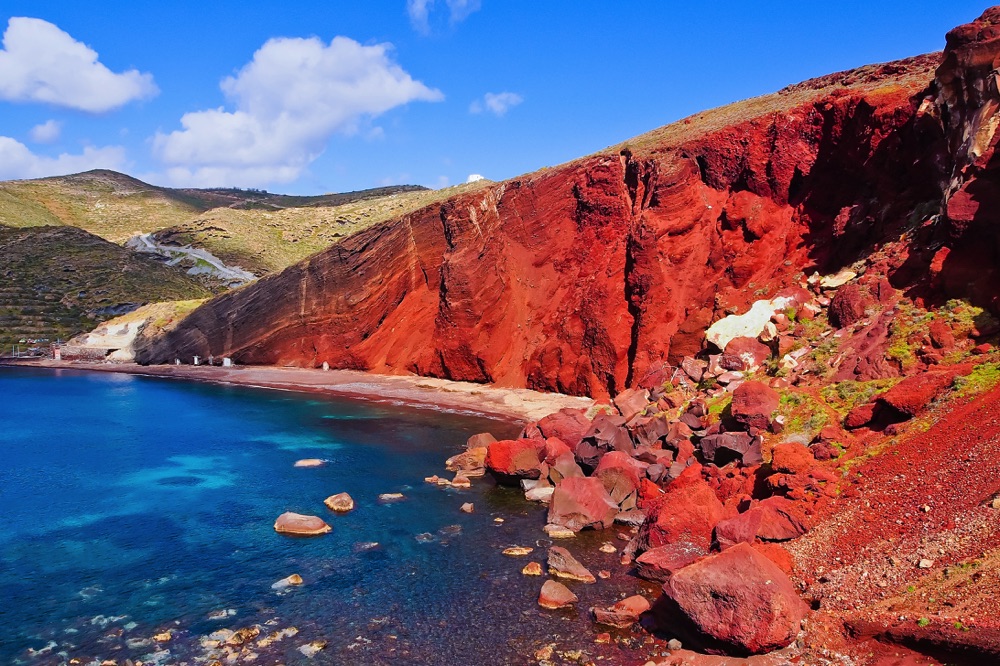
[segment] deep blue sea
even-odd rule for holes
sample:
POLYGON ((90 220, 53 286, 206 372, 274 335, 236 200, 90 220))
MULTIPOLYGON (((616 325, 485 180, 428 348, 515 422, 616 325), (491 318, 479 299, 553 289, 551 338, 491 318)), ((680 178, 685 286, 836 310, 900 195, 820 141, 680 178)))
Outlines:
MULTIPOLYGON (((225 648, 214 646, 236 629, 255 626, 260 635, 229 650, 238 664, 534 663, 533 651, 556 640, 592 644, 595 630, 585 616, 588 606, 618 599, 614 585, 578 586, 579 612, 541 612, 535 603, 542 580, 519 574, 527 560, 544 562, 544 508, 525 502, 520 493, 475 479, 472 491, 443 490, 422 481, 431 474, 448 475, 442 463, 478 431, 513 437, 517 426, 478 417, 288 392, 79 371, 0 368, 0 504, 4 521, 0 536, 0 663, 60 664, 132 659, 148 664, 210 663, 225 648), (274 519, 284 511, 321 515, 333 526, 332 534, 310 539, 286 538, 273 532, 274 519), (333 515, 321 503, 328 495, 347 491, 358 507, 349 514, 333 515), (539 545, 533 557, 513 559, 499 551, 514 545, 539 545), (295 572, 304 579, 302 586, 275 591, 271 585, 295 572), (294 468, 295 460, 320 457, 328 462, 320 468, 294 468), (405 501, 379 504, 379 493, 404 492, 405 501), (299 648, 318 640, 326 646, 310 658, 299 648), (475 503, 474 515, 458 510, 463 502, 475 503), (169 641, 151 638, 169 630, 169 641)), ((591 549, 579 557, 594 568, 610 568, 616 556, 597 553, 594 545, 615 537, 607 533, 575 540, 591 549)))

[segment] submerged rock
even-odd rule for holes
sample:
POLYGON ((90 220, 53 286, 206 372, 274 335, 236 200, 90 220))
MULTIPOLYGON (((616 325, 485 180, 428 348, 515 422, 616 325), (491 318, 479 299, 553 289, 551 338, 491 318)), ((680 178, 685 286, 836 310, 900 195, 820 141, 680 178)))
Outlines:
POLYGON ((325 461, 321 459, 311 458, 313 459, 300 459, 294 463, 294 467, 316 467, 324 465, 325 461))
POLYGON ((598 623, 619 628, 627 628, 636 622, 642 614, 650 610, 651 604, 646 598, 640 595, 634 595, 618 602, 609 608, 593 608, 594 620, 598 623))
POLYGON ((280 515, 274 524, 274 528, 276 532, 283 534, 295 536, 315 536, 325 534, 333 529, 321 518, 316 516, 306 515, 291 512, 287 512, 280 515))
POLYGON ((552 580, 547 580, 543 585, 538 598, 538 603, 541 607, 549 609, 559 609, 568 607, 575 603, 580 599, 563 584, 552 580))
POLYGON ((299 574, 291 574, 291 575, 280 580, 271 585, 271 589, 280 590, 293 586, 298 586, 303 584, 303 580, 299 574))
POLYGON ((557 546, 551 546, 548 552, 548 568, 551 575, 558 577, 582 582, 592 584, 596 582, 595 576, 577 560, 564 548, 557 546))
POLYGON ((353 498, 348 493, 344 492, 329 497, 324 500, 324 504, 331 510, 342 513, 353 510, 355 506, 353 498))

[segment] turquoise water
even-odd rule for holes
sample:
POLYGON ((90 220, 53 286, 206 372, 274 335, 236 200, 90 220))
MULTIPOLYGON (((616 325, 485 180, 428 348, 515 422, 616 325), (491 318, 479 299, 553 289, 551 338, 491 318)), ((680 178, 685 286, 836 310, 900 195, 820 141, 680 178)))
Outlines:
MULTIPOLYGON (((534 603, 541 580, 519 574, 527 559, 504 558, 498 551, 511 544, 544 546, 543 509, 525 502, 517 492, 477 481, 471 491, 444 490, 423 482, 425 476, 444 473, 443 460, 459 451, 468 435, 487 430, 499 436, 513 436, 516 426, 483 418, 292 393, 99 373, 0 368, 0 504, 5 518, 0 543, 0 663, 63 663, 70 659, 142 659, 144 663, 195 663, 215 649, 204 638, 219 630, 259 626, 257 641, 293 626, 298 632, 263 647, 255 642, 234 648, 258 654, 254 663, 526 663, 534 649, 558 637, 592 644, 594 631, 584 613, 540 613, 534 603), (273 531, 274 518, 285 511, 322 515, 334 532, 311 540, 282 537, 273 531), (358 507, 346 515, 332 515, 321 503, 326 496, 347 491, 358 507), (275 591, 271 584, 296 572, 306 581, 299 587, 275 591), (328 464, 318 468, 294 468, 299 458, 323 458, 328 464), (299 648, 313 641, 325 641, 326 647, 310 659, 299 648), (380 505, 378 494, 404 492, 406 501, 380 505), (475 514, 460 513, 461 503, 475 502, 475 514), (170 629, 170 641, 154 641, 151 636, 170 629)), ((580 586, 581 607, 615 600, 613 587, 580 586)), ((594 553, 588 565, 609 569, 615 557, 594 553)))

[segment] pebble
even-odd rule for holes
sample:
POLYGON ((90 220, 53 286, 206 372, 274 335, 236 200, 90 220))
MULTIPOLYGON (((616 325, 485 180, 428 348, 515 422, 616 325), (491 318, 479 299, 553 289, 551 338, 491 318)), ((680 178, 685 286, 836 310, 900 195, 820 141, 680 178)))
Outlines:
POLYGON ((505 549, 502 552, 503 555, 514 557, 524 556, 530 554, 535 549, 531 547, 513 546, 505 549))
POLYGON ((474 513, 474 503, 465 503, 461 505, 460 510, 465 513, 470 513, 468 514, 474 513))
POLYGON ((543 571, 541 565, 537 562, 530 562, 522 569, 521 573, 524 575, 535 576, 539 576, 543 575, 543 571))
POLYGON ((611 554, 617 552, 616 548, 611 542, 606 542, 598 549, 602 552, 611 554))
POLYGON ((923 569, 931 569, 934 565, 934 561, 929 559, 921 559, 918 563, 918 568, 923 569))

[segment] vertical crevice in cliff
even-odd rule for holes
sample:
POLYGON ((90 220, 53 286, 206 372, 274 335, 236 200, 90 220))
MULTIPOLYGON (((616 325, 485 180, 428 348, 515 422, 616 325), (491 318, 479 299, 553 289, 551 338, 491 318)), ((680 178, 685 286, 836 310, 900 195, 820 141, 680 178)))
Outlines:
POLYGON ((652 195, 652 191, 655 187, 656 174, 655 163, 648 161, 641 162, 634 160, 630 151, 624 150, 622 154, 624 161, 624 182, 630 201, 631 217, 625 244, 624 287, 623 291, 627 309, 631 318, 629 345, 627 351, 627 372, 624 389, 632 386, 635 379, 635 364, 638 353, 639 340, 642 323, 642 309, 640 305, 644 295, 638 287, 639 281, 635 274, 636 264, 637 235, 641 233, 641 217, 652 195))

